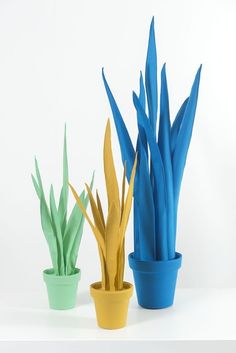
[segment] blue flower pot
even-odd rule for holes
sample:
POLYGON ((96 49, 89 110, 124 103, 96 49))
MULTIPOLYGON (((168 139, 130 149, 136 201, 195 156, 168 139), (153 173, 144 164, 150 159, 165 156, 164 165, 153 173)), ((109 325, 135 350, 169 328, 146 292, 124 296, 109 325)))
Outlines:
POLYGON ((135 285, 138 302, 140 306, 149 309, 160 309, 168 307, 172 305, 174 301, 174 299, 178 270, 181 266, 182 256, 181 254, 176 252, 176 255, 174 259, 165 261, 142 261, 134 258, 134 253, 130 253, 128 258, 130 267, 133 271, 135 285))

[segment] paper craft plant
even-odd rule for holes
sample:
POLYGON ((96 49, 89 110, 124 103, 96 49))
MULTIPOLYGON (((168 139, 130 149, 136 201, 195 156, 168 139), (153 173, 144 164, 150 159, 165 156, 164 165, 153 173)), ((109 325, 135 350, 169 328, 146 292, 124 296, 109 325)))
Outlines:
POLYGON ((90 285, 90 293, 94 300, 98 325, 103 328, 110 329, 117 329, 125 326, 127 318, 129 300, 133 292, 133 285, 124 281, 125 247, 125 234, 131 208, 135 174, 137 160, 135 157, 131 172, 129 188, 125 198, 125 179, 126 169, 124 165, 121 198, 120 200, 119 190, 113 158, 111 144, 111 136, 110 123, 108 119, 106 129, 104 143, 104 170, 108 203, 108 215, 106 220, 104 214, 98 192, 96 194, 96 201, 93 196, 90 188, 86 185, 87 191, 94 220, 94 224, 88 215, 81 199, 77 194, 74 188, 70 185, 71 189, 80 208, 84 216, 90 225, 97 242, 101 264, 102 280, 94 283, 90 285))
MULTIPOLYGON (((75 274, 76 263, 84 225, 84 217, 76 202, 69 218, 67 218, 68 196, 68 162, 67 153, 66 130, 65 127, 64 140, 63 163, 63 180, 58 207, 57 207, 55 199, 53 186, 51 184, 50 193, 50 199, 49 206, 47 203, 41 178, 37 160, 35 158, 35 170, 36 178, 32 174, 32 179, 35 190, 40 201, 40 207, 41 223, 44 234, 47 241, 51 257, 53 268, 53 274, 60 276, 66 276, 75 274)), ((85 209, 88 203, 88 195, 85 197, 85 192, 84 190, 79 197, 85 209)))
POLYGON ((108 202, 108 215, 105 221, 104 214, 98 192, 96 192, 96 201, 93 196, 91 190, 87 184, 86 185, 94 222, 89 217, 84 206, 83 200, 78 195, 72 185, 70 186, 76 200, 84 216, 88 222, 93 232, 97 242, 101 265, 102 274, 101 289, 108 291, 113 291, 122 290, 124 286, 124 280, 125 248, 124 250, 125 238, 125 234, 132 203, 132 199, 136 164, 136 159, 134 156, 133 164, 130 173, 130 185, 125 199, 125 173, 126 169, 124 165, 124 172, 122 184, 121 200, 119 194, 119 190, 114 163, 112 154, 110 122, 108 120, 106 128, 104 143, 104 170, 108 202))
POLYGON ((174 259, 176 255, 176 230, 178 203, 181 183, 191 137, 197 105, 201 66, 198 70, 189 96, 182 104, 172 124, 170 119, 169 102, 165 63, 161 71, 160 107, 158 103, 157 60, 154 27, 154 19, 152 19, 150 30, 145 72, 145 84, 141 72, 139 98, 133 91, 133 101, 137 114, 138 136, 135 150, 131 140, 130 136, 116 102, 105 77, 104 72, 102 73, 106 91, 112 111, 120 145, 122 160, 127 163, 126 174, 129 182, 131 177, 131 171, 137 151, 138 159, 134 190, 134 257, 138 260, 153 261, 174 259), (159 126, 158 137, 156 131, 158 114, 159 116, 159 126))

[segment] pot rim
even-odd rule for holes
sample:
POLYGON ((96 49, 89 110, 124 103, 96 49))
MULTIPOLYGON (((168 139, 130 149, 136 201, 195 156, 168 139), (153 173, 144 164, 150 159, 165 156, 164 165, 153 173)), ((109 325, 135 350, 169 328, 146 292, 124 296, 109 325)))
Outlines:
POLYGON ((69 283, 80 279, 81 275, 81 271, 79 268, 75 268, 75 273, 70 275, 56 275, 53 273, 54 269, 52 268, 48 268, 43 271, 43 277, 45 282, 49 282, 60 283, 65 284, 69 282, 69 283))
POLYGON ((152 273, 165 272, 174 271, 178 270, 181 266, 182 260, 182 254, 177 252, 175 254, 175 258, 170 260, 145 261, 137 259, 134 258, 134 252, 133 252, 128 255, 129 265, 132 270, 145 273, 152 273))
POLYGON ((97 281, 99 282, 95 282, 90 285, 90 290, 91 296, 93 293, 97 293, 97 295, 101 295, 101 296, 105 295, 110 296, 121 296, 121 295, 130 293, 130 297, 132 295, 133 291, 133 284, 132 284, 129 282, 125 281, 123 282, 124 288, 120 290, 110 291, 112 290, 105 290, 101 289, 101 281, 97 281))

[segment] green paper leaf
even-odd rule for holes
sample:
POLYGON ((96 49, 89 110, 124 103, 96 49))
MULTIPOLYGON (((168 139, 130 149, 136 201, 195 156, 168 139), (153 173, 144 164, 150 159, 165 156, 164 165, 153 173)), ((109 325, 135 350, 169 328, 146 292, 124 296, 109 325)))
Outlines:
MULTIPOLYGON (((76 202, 75 204, 68 221, 66 225, 65 234, 63 241, 63 247, 65 256, 66 268, 66 274, 69 275, 73 270, 72 262, 71 257, 75 257, 77 258, 77 254, 73 256, 72 252, 73 246, 75 241, 78 236, 78 232, 80 228, 81 219, 83 218, 82 212, 80 210, 76 202)), ((83 191, 80 196, 80 198, 83 203, 85 195, 85 192, 83 191)))
MULTIPOLYGON (((80 217, 78 217, 78 226, 76 235, 74 239, 73 245, 70 251, 69 259, 67 263, 67 265, 69 264, 70 268, 73 269, 77 266, 76 265, 78 254, 79 249, 82 237, 83 229, 85 220, 83 215, 82 215, 80 220, 80 217)), ((83 195, 83 199, 82 197, 81 200, 83 204, 85 209, 87 208, 89 199, 88 198, 88 193, 84 199, 84 190, 81 195, 83 195)), ((96 173, 93 173, 91 182, 90 183, 90 188, 92 191, 94 180, 94 174, 96 173)), ((77 204, 76 205, 81 213, 82 213, 79 208, 77 204)))
POLYGON ((39 200, 41 197, 41 191, 35 178, 32 173, 31 175, 32 180, 37 196, 38 194, 39 200))
POLYGON ((60 224, 60 220, 58 212, 56 206, 53 187, 51 184, 50 193, 50 206, 52 222, 53 227, 57 242, 58 258, 58 263, 59 273, 60 275, 64 275, 65 274, 63 250, 63 243, 61 229, 60 224))
POLYGON ((67 219, 67 215, 68 195, 68 185, 69 179, 68 172, 68 168, 67 147, 66 130, 66 126, 65 125, 64 136, 63 159, 63 184, 60 195, 58 211, 60 220, 61 229, 63 238, 64 238, 66 225, 67 219))
POLYGON ((52 221, 49 212, 48 207, 44 198, 42 197, 40 201, 40 209, 41 221, 42 229, 48 244, 52 262, 55 274, 57 275, 59 274, 58 263, 58 256, 56 239, 54 231, 52 224, 52 221))

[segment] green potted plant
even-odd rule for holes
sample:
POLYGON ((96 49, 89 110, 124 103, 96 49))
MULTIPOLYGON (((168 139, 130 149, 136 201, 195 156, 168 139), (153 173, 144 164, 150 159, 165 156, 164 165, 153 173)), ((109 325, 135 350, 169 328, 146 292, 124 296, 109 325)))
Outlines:
POLYGON ((115 329, 120 328, 126 325, 127 315, 129 300, 133 292, 133 286, 124 280, 125 248, 125 234, 131 207, 136 166, 137 161, 135 158, 131 173, 129 188, 125 199, 125 166, 123 175, 121 199, 120 201, 119 189, 112 154, 110 124, 109 119, 106 128, 104 143, 104 170, 108 202, 108 215, 106 221, 105 219, 100 199, 97 191, 95 200, 89 187, 86 185, 94 220, 94 224, 87 213, 82 199, 78 195, 72 185, 70 185, 71 189, 80 208, 84 216, 90 225, 95 237, 97 241, 101 265, 102 279, 101 281, 91 284, 90 291, 95 303, 96 312, 98 325, 103 328, 110 329, 115 329))
MULTIPOLYGON (((66 129, 65 126, 64 138, 63 161, 63 184, 61 190, 58 206, 56 204, 53 186, 51 184, 49 200, 49 206, 47 203, 37 160, 35 159, 35 176, 32 174, 32 179, 35 190, 40 202, 40 208, 41 224, 44 235, 47 241, 52 263, 52 268, 43 271, 43 277, 47 287, 49 303, 50 308, 55 309, 68 309, 73 308, 76 304, 76 299, 78 283, 80 279, 81 273, 80 269, 76 268, 77 257, 82 235, 84 223, 84 217, 76 203, 69 217, 67 217, 68 211, 68 163, 67 152, 66 129)), ((83 191, 80 196, 81 202, 86 210, 88 202, 88 195, 85 196, 85 191, 83 191)), ((91 185, 92 188, 93 179, 91 185)))

